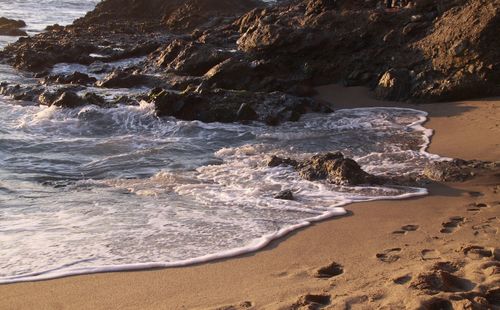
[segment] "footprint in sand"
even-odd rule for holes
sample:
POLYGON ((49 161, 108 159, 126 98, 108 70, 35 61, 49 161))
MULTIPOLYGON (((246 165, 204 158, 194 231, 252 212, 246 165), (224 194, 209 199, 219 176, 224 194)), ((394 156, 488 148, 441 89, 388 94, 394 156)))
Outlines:
POLYGON ((455 231, 459 226, 465 222, 465 218, 460 216, 454 216, 449 218, 449 221, 442 223, 442 227, 444 227, 439 231, 442 233, 451 233, 455 231))
POLYGON ((462 249, 462 251, 464 255, 471 259, 475 260, 479 260, 485 258, 489 258, 493 256, 493 252, 492 251, 481 246, 477 246, 473 245, 474 246, 468 246, 462 249))
POLYGON ((393 232, 393 234, 400 235, 404 235, 408 233, 408 232, 412 232, 418 230, 420 226, 412 224, 409 224, 407 225, 402 226, 400 230, 397 230, 393 232))
POLYGON ((498 228, 494 226, 492 225, 494 225, 491 220, 490 218, 489 220, 480 224, 472 226, 473 232, 474 230, 474 235, 477 235, 481 233, 481 232, 487 235, 496 235, 498 232, 498 228))
POLYGON ((376 258, 383 262, 390 263, 396 262, 396 261, 400 259, 399 253, 402 251, 401 248, 393 248, 385 250, 383 252, 379 253, 376 254, 376 258))
POLYGON ((479 212, 482 210, 480 209, 491 207, 487 204, 485 203, 472 203, 467 207, 467 211, 472 212, 479 212))
POLYGON ((410 288, 420 290, 428 294, 434 295, 440 292, 464 292, 472 290, 476 285, 468 279, 458 277, 449 272, 442 270, 432 270, 434 271, 420 273, 416 278, 410 285, 410 288))
POLYGON ((253 305, 253 303, 249 301, 247 301, 240 303, 241 304, 234 306, 236 305, 225 306, 214 309, 216 310, 243 310, 252 309, 253 305))
POLYGON ((299 298, 299 299, 296 303, 292 305, 290 309, 321 309, 329 305, 331 301, 331 297, 328 295, 324 295, 320 294, 316 295, 312 294, 308 294, 299 298))
POLYGON ((335 262, 321 268, 316 271, 315 277, 320 278, 330 278, 343 274, 344 270, 343 271, 343 266, 335 262))
POLYGON ((421 256, 423 260, 437 260, 441 258, 440 254, 441 253, 436 250, 432 249, 425 249, 421 251, 421 256))
POLYGON ((393 282, 396 284, 402 285, 408 283, 412 278, 410 274, 407 274, 393 279, 393 282))

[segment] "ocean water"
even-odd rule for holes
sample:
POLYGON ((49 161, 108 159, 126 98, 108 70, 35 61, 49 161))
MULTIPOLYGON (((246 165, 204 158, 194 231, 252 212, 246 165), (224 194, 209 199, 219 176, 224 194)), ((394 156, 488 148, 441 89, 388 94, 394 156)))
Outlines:
MULTIPOLYGON (((0 96, 0 283, 40 280, 86 273, 187 265, 258 250, 273 240, 312 222, 346 214, 345 206, 350 203, 380 199, 396 199, 427 194, 423 188, 370 186, 346 187, 302 180, 290 167, 268 168, 266 162, 271 155, 305 158, 318 152, 341 151, 355 159, 370 173, 386 175, 402 175, 421 171, 426 162, 440 158, 425 151, 432 132, 421 125, 427 120, 424 112, 410 109, 376 108, 340 110, 328 115, 309 114, 297 122, 271 128, 258 122, 246 125, 192 122, 156 118, 152 104, 143 102, 138 106, 120 106, 110 109, 89 106, 73 110, 38 106, 29 102, 16 102, 0 96), (273 199, 275 194, 284 189, 292 189, 297 199, 293 201, 273 199)), ((93 6, 96 1, 0 1, 0 15, 28 20, 32 29, 42 29, 44 24, 67 23, 93 6), (71 14, 49 14, 51 6, 71 14)), ((37 82, 8 66, 0 65, 0 80, 24 84, 37 82)), ((85 71, 85 67, 69 64, 59 64, 53 69, 58 72, 85 71)), ((109 96, 140 90, 124 89, 111 91, 93 89, 109 96)), ((132 59, 113 64, 124 67, 139 60, 132 59)))

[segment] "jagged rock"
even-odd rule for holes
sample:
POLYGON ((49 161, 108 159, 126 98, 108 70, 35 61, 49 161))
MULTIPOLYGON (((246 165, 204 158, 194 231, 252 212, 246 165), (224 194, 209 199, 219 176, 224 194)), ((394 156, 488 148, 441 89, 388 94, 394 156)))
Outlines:
POLYGON ((441 161, 428 164, 424 169, 423 174, 431 180, 445 182, 463 182, 473 177, 485 169, 493 169, 499 165, 496 163, 473 160, 469 161, 459 159, 455 159, 450 161, 441 161))
POLYGON ((382 75, 375 91, 377 98, 384 100, 400 101, 404 101, 410 97, 410 77, 408 69, 390 69, 382 75))
POLYGON ((21 20, 17 20, 9 19, 4 17, 0 17, 0 35, 7 36, 27 36, 27 33, 23 30, 20 29, 26 27, 26 23, 25 22, 21 20))

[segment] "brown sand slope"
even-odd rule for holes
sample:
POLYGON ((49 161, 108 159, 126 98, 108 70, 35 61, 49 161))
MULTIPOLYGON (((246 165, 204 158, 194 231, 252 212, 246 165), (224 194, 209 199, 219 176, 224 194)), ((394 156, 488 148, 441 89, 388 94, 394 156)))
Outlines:
MULTIPOLYGON (((297 309, 314 305, 332 309, 415 309, 424 304, 429 309, 436 305, 449 306, 450 295, 455 295, 454 306, 498 302, 498 291, 493 291, 500 286, 499 237, 500 202, 498 176, 484 175, 466 183, 431 186, 431 196, 406 200, 362 203, 348 206, 350 216, 323 222, 295 233, 255 254, 192 267, 138 272, 89 275, 42 282, 0 286, 0 309, 7 309, 215 309, 297 309)), ((432 104, 415 107, 428 111, 432 117, 426 126, 437 130, 429 151, 442 155, 490 160, 499 159, 500 114, 498 108, 499 100, 490 100, 432 104)), ((396 104, 370 100, 365 89, 330 87, 320 87, 320 97, 333 103, 334 108, 360 106, 379 106, 396 104)))

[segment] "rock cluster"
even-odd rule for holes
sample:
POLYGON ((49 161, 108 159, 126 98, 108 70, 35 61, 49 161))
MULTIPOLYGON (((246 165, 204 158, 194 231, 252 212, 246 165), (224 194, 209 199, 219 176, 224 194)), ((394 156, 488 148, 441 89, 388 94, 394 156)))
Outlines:
MULTIPOLYGON (((259 120, 272 124, 297 119, 302 113, 332 111, 307 97, 314 95, 314 85, 342 82, 347 86, 369 85, 377 97, 385 100, 421 102, 500 94, 500 47, 497 38, 500 25, 500 0, 414 1, 416 6, 391 10, 378 9, 376 0, 299 0, 281 1, 271 4, 255 0, 228 1, 208 0, 154 0, 148 1, 126 0, 104 0, 90 13, 66 27, 55 25, 38 35, 22 39, 0 51, 0 61, 24 70, 35 72, 35 76, 47 76, 41 83, 54 84, 91 85, 104 88, 149 88, 142 97, 154 101, 159 115, 207 121, 240 121, 259 120), (87 65, 106 77, 96 80, 80 72, 65 76, 51 76, 49 71, 52 66, 61 62, 87 65), (132 57, 144 57, 144 61, 123 69, 106 67, 108 63, 132 57), (151 92, 155 87, 170 91, 151 92)), ((4 92, 18 98, 19 89, 4 87, 4 92)))

